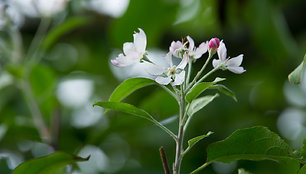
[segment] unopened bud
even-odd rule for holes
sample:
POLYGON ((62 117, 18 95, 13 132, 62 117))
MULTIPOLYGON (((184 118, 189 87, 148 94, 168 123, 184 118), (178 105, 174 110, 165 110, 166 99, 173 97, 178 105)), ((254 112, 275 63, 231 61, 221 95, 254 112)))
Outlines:
POLYGON ((213 51, 213 52, 216 51, 219 46, 220 42, 221 41, 217 38, 212 38, 209 42, 209 49, 213 51))

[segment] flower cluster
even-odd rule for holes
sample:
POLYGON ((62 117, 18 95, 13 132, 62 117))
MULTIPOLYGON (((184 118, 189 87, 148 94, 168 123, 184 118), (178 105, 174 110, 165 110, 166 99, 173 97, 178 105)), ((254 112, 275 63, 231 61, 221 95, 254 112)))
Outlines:
POLYGON ((149 73, 155 77, 155 81, 160 84, 165 85, 171 84, 172 86, 181 85, 184 81, 186 77, 186 65, 194 62, 207 52, 209 52, 208 60, 217 52, 219 59, 213 59, 213 65, 214 69, 228 70, 238 74, 245 72, 244 68, 240 66, 242 62, 243 58, 242 54, 236 57, 232 58, 227 58, 227 51, 224 43, 217 38, 212 38, 210 41, 202 42, 197 48, 193 40, 190 36, 186 36, 186 41, 173 41, 169 48, 169 52, 162 58, 163 62, 157 62, 151 59, 148 55, 146 49, 147 41, 145 32, 139 28, 139 32, 133 34, 134 40, 133 42, 127 42, 123 44, 123 53, 119 54, 116 59, 110 61, 114 66, 123 67, 128 66, 140 62, 144 62, 148 63, 147 70, 149 73), (180 60, 178 64, 173 63, 175 58, 180 60))

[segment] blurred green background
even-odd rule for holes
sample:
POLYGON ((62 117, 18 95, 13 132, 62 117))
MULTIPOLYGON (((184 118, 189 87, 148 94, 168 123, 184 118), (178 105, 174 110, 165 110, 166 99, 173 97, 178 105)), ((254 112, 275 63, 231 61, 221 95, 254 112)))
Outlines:
MULTIPOLYGON (((20 162, 49 154, 58 150, 80 155, 84 157, 91 153, 91 159, 87 162, 79 163, 67 169, 68 173, 79 174, 117 173, 128 174, 143 173, 150 174, 163 173, 158 148, 164 145, 170 165, 174 162, 175 144, 171 138, 150 122, 125 114, 112 111, 104 115, 102 109, 91 105, 96 101, 105 101, 118 84, 127 78, 140 75, 137 67, 120 69, 112 66, 109 60, 114 58, 122 51, 122 43, 133 40, 132 35, 139 27, 145 31, 148 43, 147 49, 165 53, 173 40, 180 40, 188 35, 194 39, 197 45, 213 37, 218 37, 225 42, 230 56, 244 55, 243 66, 247 71, 240 76, 227 71, 220 71, 215 75, 227 78, 225 85, 232 89, 238 98, 238 103, 223 95, 197 114, 190 124, 186 140, 210 131, 216 132, 195 146, 182 162, 182 173, 189 173, 206 161, 206 145, 225 138, 237 129, 260 125, 265 126, 281 135, 294 149, 301 149, 302 140, 306 135, 306 79, 301 86, 292 86, 287 81, 287 75, 301 62, 306 50, 306 1, 302 0, 133 0, 70 0, 65 11, 55 15, 51 25, 58 30, 47 36, 44 45, 46 52, 40 61, 31 71, 29 76, 30 84, 45 121, 52 134, 52 143, 43 143, 35 126, 26 101, 11 70, 16 68, 5 55, 5 51, 1 51, 0 64, 0 174, 10 173, 20 162)), ((164 120, 177 114, 178 107, 175 101, 164 91, 156 86, 150 86, 137 91, 124 101, 147 110, 159 120, 164 120)), ((228 165, 217 163, 206 168, 202 173, 223 174, 237 173, 237 168, 243 168, 253 173, 268 174, 278 173, 279 165, 274 161, 239 161, 228 165)), ((11 0, 19 8, 18 23, 26 51, 36 32, 40 19, 26 5, 31 1, 11 0)), ((7 50, 12 50, 7 31, 2 30, 0 40, 7 50)), ((194 65, 193 75, 200 69, 205 61, 205 56, 194 65)), ((170 119, 166 125, 176 133, 177 120, 170 119)))

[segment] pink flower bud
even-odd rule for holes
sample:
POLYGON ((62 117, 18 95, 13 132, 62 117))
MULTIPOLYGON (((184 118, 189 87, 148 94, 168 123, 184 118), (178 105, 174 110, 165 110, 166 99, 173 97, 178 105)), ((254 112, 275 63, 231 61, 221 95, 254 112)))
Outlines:
POLYGON ((218 46, 219 48, 220 40, 217 38, 212 38, 209 42, 209 49, 213 51, 217 50, 218 46))

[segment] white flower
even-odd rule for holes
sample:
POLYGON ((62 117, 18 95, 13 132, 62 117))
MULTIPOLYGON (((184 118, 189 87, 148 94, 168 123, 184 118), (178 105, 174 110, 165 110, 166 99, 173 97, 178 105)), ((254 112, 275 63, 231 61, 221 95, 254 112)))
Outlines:
POLYGON ((111 62, 113 65, 121 67, 128 66, 134 63, 139 62, 143 59, 146 52, 146 45, 147 43, 146 36, 143 30, 139 28, 138 28, 140 32, 139 33, 135 33, 133 34, 134 40, 134 42, 127 42, 123 44, 123 55, 122 53, 118 55, 118 56, 115 60, 111 60, 111 62))
POLYGON ((228 69, 228 70, 233 72, 237 74, 240 74, 246 71, 243 67, 240 66, 243 60, 243 54, 240 54, 239 56, 232 58, 227 58, 227 50, 223 41, 221 41, 217 51, 219 59, 220 60, 214 59, 212 63, 214 68, 218 68, 218 67, 224 70, 228 69))
POLYGON ((68 1, 69 0, 36 0, 32 3, 35 3, 37 9, 40 15, 44 16, 45 17, 50 17, 55 14, 63 10, 65 7, 68 1))
POLYGON ((164 57, 165 63, 166 61, 166 66, 162 66, 153 64, 151 64, 150 68, 147 69, 149 73, 155 76, 157 76, 155 80, 158 83, 164 85, 168 85, 170 82, 172 86, 179 85, 180 85, 184 82, 185 78, 185 72, 184 68, 185 68, 188 62, 188 55, 186 54, 183 55, 183 59, 181 59, 181 61, 177 66, 173 64, 172 55, 172 53, 170 52, 164 57))
POLYGON ((208 43, 206 42, 201 43, 198 48, 196 48, 193 39, 189 36, 187 36, 187 38, 188 42, 183 43, 179 41, 174 41, 172 42, 170 48, 169 46, 169 50, 173 55, 173 56, 177 57, 182 58, 185 52, 187 52, 189 57, 193 59, 197 59, 201 57, 203 54, 207 52, 208 48, 208 43), (187 49, 186 44, 189 43, 189 45, 187 49))
POLYGON ((199 48, 194 47, 194 43, 193 39, 189 36, 187 36, 187 39, 189 43, 188 54, 190 58, 195 59, 199 59, 203 54, 207 52, 208 48, 208 42, 206 41, 207 42, 203 42, 197 47, 199 48))

